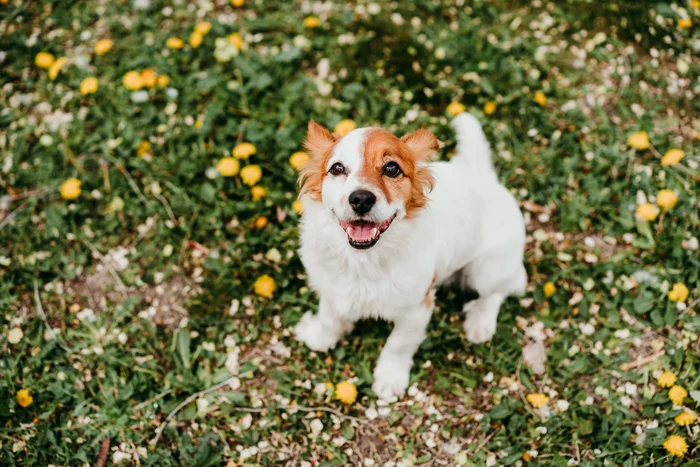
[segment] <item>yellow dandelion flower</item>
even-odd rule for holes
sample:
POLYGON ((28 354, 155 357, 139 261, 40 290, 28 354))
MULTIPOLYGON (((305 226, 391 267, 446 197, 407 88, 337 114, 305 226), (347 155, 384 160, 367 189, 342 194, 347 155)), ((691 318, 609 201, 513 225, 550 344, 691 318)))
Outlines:
POLYGON ((241 7, 244 5, 245 1, 246 0, 231 0, 231 5, 233 5, 235 7, 241 7))
POLYGON ((256 165, 249 165, 240 170, 240 174, 242 181, 247 185, 253 187, 261 179, 262 173, 260 166, 256 165))
POLYGON ((320 26, 321 23, 319 18, 315 16, 308 16, 304 19, 303 23, 304 27, 312 29, 312 28, 316 28, 320 26))
POLYGON ((164 87, 168 85, 169 83, 169 77, 166 75, 159 75, 158 77, 157 75, 157 80, 156 82, 159 87, 164 87))
POLYGON ((333 132, 342 137, 343 136, 357 128, 356 123, 350 119, 346 119, 341 121, 336 125, 333 132))
POLYGON ((271 298, 276 290, 276 284, 274 279, 268 275, 263 275, 258 277, 253 286, 254 288, 254 292, 259 296, 267 298, 271 298))
POLYGON ((657 195, 657 202, 658 206, 665 210, 667 210, 675 206, 678 200, 678 196, 672 191, 667 189, 664 189, 659 191, 657 195))
POLYGON ((141 76, 138 72, 134 71, 128 71, 123 77, 122 82, 125 87, 130 90, 135 91, 140 90, 143 86, 143 82, 141 76))
POLYGON ((248 159, 251 155, 256 154, 257 150, 256 146, 251 143, 247 142, 243 142, 235 146, 232 152, 233 156, 239 159, 248 159))
POLYGON ((75 199, 79 197, 81 193, 81 181, 76 178, 70 178, 63 182, 60 188, 60 193, 63 198, 67 200, 71 200, 75 199))
POLYGON ((266 189, 263 187, 257 185, 253 187, 252 186, 251 193, 253 200, 259 200, 265 197, 266 195, 266 189))
POLYGON ((684 29, 688 29, 692 27, 692 20, 689 18, 680 18, 677 23, 678 27, 684 29))
POLYGON ((537 91, 534 95, 534 99, 537 104, 543 107, 547 104, 547 98, 543 91, 537 91))
POLYGON ((177 37, 171 37, 167 39, 166 43, 166 47, 173 49, 181 49, 184 45, 184 41, 181 39, 177 37))
POLYGON ((345 381, 337 384, 335 390, 336 398, 345 404, 351 404, 355 402, 358 394, 357 390, 356 385, 349 381, 345 381))
POLYGON ((210 22, 201 22, 196 25, 194 31, 203 36, 207 34, 211 29, 212 26, 210 22))
POLYGON ((229 177, 234 176, 238 173, 240 168, 240 164, 238 160, 232 157, 223 157, 219 162, 216 167, 220 174, 225 177, 229 177))
POLYGON ((490 115, 496 112, 497 108, 497 105, 495 101, 489 101, 484 104, 484 109, 483 107, 484 112, 486 115, 490 115))
POLYGON ((540 408, 547 404, 549 398, 545 394, 539 393, 533 393, 526 396, 527 401, 535 408, 540 408))
POLYGON ((674 148, 665 153, 661 160, 661 166, 667 166, 674 165, 680 162, 685 156, 685 152, 679 149, 674 148))
POLYGON ((310 155, 305 152, 299 151, 292 154, 289 159, 290 164, 295 170, 299 170, 304 164, 310 160, 310 155))
POLYGON ((141 82, 143 87, 149 88, 153 88, 157 83, 157 76, 156 72, 152 69, 143 69, 140 74, 141 82))
POLYGON ((661 374, 657 380, 657 384, 661 387, 668 388, 672 387, 675 383, 677 378, 675 374, 668 371, 666 371, 661 374))
POLYGON ((95 93, 98 89, 99 86, 97 78, 93 77, 89 77, 81 81, 80 87, 80 94, 85 95, 95 93))
POLYGON ((54 56, 52 54, 44 52, 39 52, 35 57, 35 65, 40 68, 47 69, 51 67, 55 60, 54 56))
POLYGON ((663 447, 673 456, 679 457, 683 457, 688 450, 688 446, 686 441, 683 437, 676 435, 670 435, 663 443, 663 447))
POLYGON ((195 31, 195 32, 191 33, 190 37, 189 38, 189 45, 193 48, 197 48, 202 44, 203 40, 203 35, 195 31))
POLYGON ((33 403, 33 398, 30 393, 27 389, 22 389, 17 392, 16 396, 16 400, 18 404, 22 407, 26 408, 33 403))
POLYGON ((67 58, 66 60, 65 56, 54 61, 49 68, 48 72, 48 76, 50 80, 55 80, 62 68, 66 62, 67 58))
POLYGON ((688 297, 689 293, 689 289, 685 284, 681 283, 675 283, 672 288, 672 290, 668 293, 668 297, 670 301, 677 302, 675 301, 685 302, 688 297))
POLYGON ((107 53, 113 46, 114 44, 112 40, 107 39, 103 39, 98 41, 95 45, 94 50, 97 55, 103 55, 107 53))
POLYGON ((640 131, 630 135, 628 138, 628 145, 633 148, 639 150, 643 150, 647 149, 650 145, 648 133, 644 131, 640 131))
POLYGON ((681 426, 686 426, 694 423, 697 419, 696 415, 688 411, 684 411, 675 417, 674 416, 674 421, 681 426))
POLYGON ((301 213, 303 210, 303 202, 300 200, 295 200, 292 204, 292 209, 297 213, 301 213))
POLYGON ((676 405, 682 405, 683 401, 688 394, 686 390, 682 386, 675 385, 669 389, 668 394, 669 400, 676 405))
POLYGON ((137 148, 137 155, 138 157, 142 157, 147 154, 150 153, 151 145, 149 141, 142 141, 137 148))
POLYGON ((238 32, 227 35, 227 39, 228 43, 232 45, 237 49, 239 50, 243 48, 243 41, 242 37, 238 32))
POLYGON ((203 118, 200 117, 199 119, 198 117, 194 124, 194 127, 198 129, 203 127, 204 122, 203 118))
POLYGON ((556 287, 554 283, 550 282, 546 282, 543 287, 543 292, 546 298, 548 298, 552 296, 555 292, 556 291, 556 287))
POLYGON ((464 112, 467 108, 460 102, 456 102, 456 101, 449 104, 446 109, 447 113, 451 115, 451 116, 455 116, 460 114, 464 112))
POLYGON ((262 229, 268 224, 268 220, 267 217, 263 216, 259 216, 255 221, 254 226, 258 229, 262 229))
POLYGON ((636 217, 647 220, 647 221, 651 221, 655 220, 659 213, 659 211, 657 207, 649 203, 645 203, 639 206, 638 206, 635 212, 636 217))

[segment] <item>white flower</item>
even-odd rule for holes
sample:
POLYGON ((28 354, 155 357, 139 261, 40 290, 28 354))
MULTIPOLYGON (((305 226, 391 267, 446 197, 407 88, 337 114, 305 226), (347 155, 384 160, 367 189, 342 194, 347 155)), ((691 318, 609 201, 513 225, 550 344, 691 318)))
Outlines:
POLYGON ((440 60, 444 59, 446 55, 446 52, 444 48, 440 47, 439 47, 435 50, 434 54, 437 59, 440 60))
POLYGON ((236 351, 228 352, 225 364, 226 369, 233 375, 238 374, 239 363, 238 356, 238 349, 234 350, 236 351))
POLYGON ((229 317, 235 315, 238 311, 240 307, 240 301, 237 299, 233 299, 229 307, 228 313, 229 317))
POLYGON ((366 408, 365 415, 369 420, 373 420, 377 418, 378 417, 378 413, 376 409, 372 407, 371 407, 367 409, 366 408))
POLYGON ((584 323, 579 326, 579 327, 583 335, 589 336, 592 335, 595 331, 595 326, 589 323, 584 323))
POLYGON ((206 169, 205 174, 206 177, 211 180, 216 179, 219 175, 219 171, 214 167, 210 167, 206 169))
POLYGON ((151 0, 133 0, 133 8, 139 10, 145 10, 150 8, 151 4, 151 0))
POLYGON ((131 455, 125 452, 120 451, 116 451, 113 453, 112 462, 113 464, 117 464, 122 463, 122 462, 131 460, 131 455))
POLYGON ((198 415, 203 416, 206 414, 207 410, 209 407, 209 401, 205 398, 199 398, 196 403, 197 407, 197 411, 198 415))
POLYGON ((293 38, 293 45, 300 49, 305 50, 309 49, 311 45, 311 41, 309 39, 302 35, 298 35, 293 38))
POLYGON ((132 102, 137 103, 142 103, 148 101, 149 97, 148 91, 142 90, 138 90, 140 91, 135 91, 131 93, 131 98, 132 102))
POLYGON ((123 332, 120 332, 118 335, 117 339, 120 344, 126 344, 128 340, 128 336, 123 332))
POLYGON ((212 342, 206 341, 208 342, 203 342, 202 345, 203 350, 213 352, 216 350, 215 344, 212 342))
POLYGON ((626 329, 622 329, 615 331, 614 336, 620 339, 625 339, 629 338, 630 334, 630 330, 625 328, 626 329))
POLYGON ((483 381, 487 383, 493 382, 494 376, 492 372, 489 372, 483 377, 483 381))
POLYGON ((560 412, 563 412, 568 410, 569 406, 569 402, 565 400, 558 400, 556 403, 557 410, 560 412))
POLYGON ((281 261, 282 257, 281 253, 275 248, 271 248, 266 254, 266 258, 271 261, 276 263, 281 261))
POLYGON ((52 136, 49 134, 44 134, 40 137, 39 141, 42 146, 47 147, 53 144, 54 140, 52 136))
POLYGON ((18 327, 14 327, 16 328, 11 329, 8 333, 7 339, 10 344, 16 344, 20 342, 24 336, 22 330, 18 327))
POLYGON ((174 248, 172 244, 166 244, 164 247, 162 252, 163 256, 168 257, 172 255, 174 248))
POLYGON ((76 316, 81 322, 93 322, 97 319, 93 310, 89 308, 85 308, 77 313, 76 316))
POLYGON ((324 425, 319 419, 315 419, 310 422, 311 433, 313 437, 317 437, 323 429, 324 425))
POLYGON ((57 110, 50 114, 45 115, 42 120, 47 126, 51 132, 55 132, 61 128, 67 127, 69 123, 73 121, 73 114, 60 111, 61 110, 57 110))
POLYGON ((381 11, 381 6, 377 3, 372 3, 367 6, 367 10, 369 14, 374 15, 378 15, 381 11))
POLYGON ((117 271, 122 271, 126 269, 129 265, 129 261, 125 256, 129 254, 129 250, 123 247, 119 247, 109 251, 108 255, 111 260, 112 264, 117 271))

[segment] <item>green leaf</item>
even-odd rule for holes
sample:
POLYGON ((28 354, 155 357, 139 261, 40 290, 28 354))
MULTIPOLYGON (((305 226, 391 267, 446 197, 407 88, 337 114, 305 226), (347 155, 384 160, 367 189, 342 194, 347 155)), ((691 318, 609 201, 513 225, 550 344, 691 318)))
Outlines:
POLYGON ((275 61, 282 63, 290 63, 299 58, 302 54, 300 49, 296 47, 289 47, 283 51, 275 57, 275 61))
POLYGON ((177 331, 176 344, 176 349, 182 364, 185 368, 190 368, 190 359, 191 355, 190 350, 191 339, 188 331, 184 330, 179 330, 181 331, 177 331))
POLYGON ((203 183, 200 189, 200 195, 203 200, 209 203, 213 203, 216 198, 216 191, 214 187, 209 183, 203 183))

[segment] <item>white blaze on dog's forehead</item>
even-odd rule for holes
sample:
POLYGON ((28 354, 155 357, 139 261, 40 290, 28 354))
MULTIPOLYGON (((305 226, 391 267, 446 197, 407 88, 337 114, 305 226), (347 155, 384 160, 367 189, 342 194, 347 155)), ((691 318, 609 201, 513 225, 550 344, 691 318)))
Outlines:
POLYGON ((358 172, 362 163, 362 150, 365 143, 366 133, 370 128, 359 128, 352 131, 342 137, 335 147, 332 155, 329 159, 326 169, 329 170, 332 165, 337 162, 342 162, 349 172, 358 172))

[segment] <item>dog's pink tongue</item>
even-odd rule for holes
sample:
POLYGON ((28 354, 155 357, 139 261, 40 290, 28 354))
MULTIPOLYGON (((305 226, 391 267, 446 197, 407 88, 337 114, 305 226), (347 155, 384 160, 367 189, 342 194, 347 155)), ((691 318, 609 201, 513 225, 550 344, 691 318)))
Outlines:
POLYGON ((366 242, 371 240, 375 237, 378 232, 377 228, 372 226, 366 225, 352 225, 352 224, 348 226, 346 233, 355 241, 360 242, 366 242))

